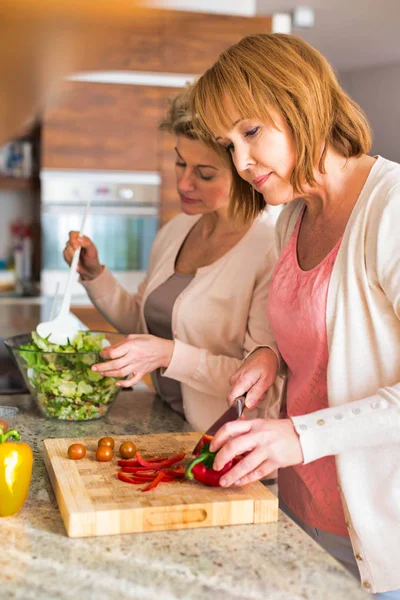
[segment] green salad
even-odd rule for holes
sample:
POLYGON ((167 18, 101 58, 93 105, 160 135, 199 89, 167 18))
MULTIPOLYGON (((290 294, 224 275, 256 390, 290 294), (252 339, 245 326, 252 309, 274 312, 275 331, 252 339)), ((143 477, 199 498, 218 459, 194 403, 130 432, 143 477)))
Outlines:
POLYGON ((105 334, 86 331, 79 332, 70 344, 64 345, 53 344, 41 337, 34 330, 31 334, 31 342, 20 346, 18 350, 19 357, 23 360, 28 381, 36 394, 41 408, 48 417, 67 420, 82 420, 95 419, 104 415, 120 388, 116 384, 117 379, 104 376, 91 370, 91 366, 100 361, 99 352, 110 343, 106 339, 105 334))

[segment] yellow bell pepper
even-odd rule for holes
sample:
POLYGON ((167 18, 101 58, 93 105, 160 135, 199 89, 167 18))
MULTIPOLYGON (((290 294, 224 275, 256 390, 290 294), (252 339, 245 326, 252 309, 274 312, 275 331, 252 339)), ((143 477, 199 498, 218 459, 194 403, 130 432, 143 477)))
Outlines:
POLYGON ((10 516, 18 512, 25 502, 28 494, 32 472, 33 456, 31 448, 25 443, 20 442, 21 436, 19 432, 14 429, 9 431, 5 434, 0 426, 0 517, 10 516), (16 441, 10 441, 11 438, 16 441))

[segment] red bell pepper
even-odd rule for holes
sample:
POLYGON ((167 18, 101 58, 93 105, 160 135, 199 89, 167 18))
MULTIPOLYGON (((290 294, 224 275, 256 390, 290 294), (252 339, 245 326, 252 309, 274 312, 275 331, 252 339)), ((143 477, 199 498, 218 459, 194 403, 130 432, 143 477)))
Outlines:
POLYGON ((185 475, 187 479, 194 479, 208 486, 217 487, 219 486, 221 477, 227 472, 239 461, 241 457, 238 457, 230 461, 219 471, 214 470, 213 467, 214 462, 217 452, 211 452, 209 448, 210 444, 210 440, 205 440, 201 448, 200 454, 191 462, 186 470, 185 475))

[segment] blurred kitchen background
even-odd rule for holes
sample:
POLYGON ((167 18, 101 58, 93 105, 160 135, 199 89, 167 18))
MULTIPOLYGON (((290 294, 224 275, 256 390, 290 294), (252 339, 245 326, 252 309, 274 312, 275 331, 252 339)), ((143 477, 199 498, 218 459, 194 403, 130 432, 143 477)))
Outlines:
MULTIPOLYGON (((66 281, 67 268, 61 255, 70 229, 78 229, 87 198, 92 199, 87 231, 98 247, 101 259, 133 293, 147 268, 151 245, 159 227, 179 212, 174 176, 174 139, 157 128, 166 109, 169 98, 211 64, 222 50, 247 34, 274 31, 291 32, 303 37, 326 55, 338 74, 344 86, 366 111, 374 131, 373 153, 400 162, 397 126, 400 122, 400 45, 397 40, 400 27, 400 0, 235 0, 159 0, 155 9, 141 15, 132 31, 121 30, 121 35, 114 35, 94 59, 91 69, 71 74, 54 92, 25 136, 11 141, 0 150, 0 302, 43 302, 43 298, 53 297, 58 283, 61 294, 66 281)), ((76 283, 72 302, 78 316, 89 310, 86 292, 76 283)))

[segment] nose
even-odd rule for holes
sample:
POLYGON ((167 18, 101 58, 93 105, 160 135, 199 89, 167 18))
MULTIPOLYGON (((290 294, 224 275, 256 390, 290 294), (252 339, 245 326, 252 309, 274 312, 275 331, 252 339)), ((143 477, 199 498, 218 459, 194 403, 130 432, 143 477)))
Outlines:
POLYGON ((240 143, 235 143, 235 148, 232 157, 236 170, 240 173, 247 171, 250 167, 255 165, 256 161, 251 155, 250 148, 248 144, 238 142, 240 143))
POLYGON ((193 191, 195 188, 195 182, 194 178, 193 173, 190 169, 186 168, 183 172, 177 173, 177 183, 178 191, 184 194, 193 191))

